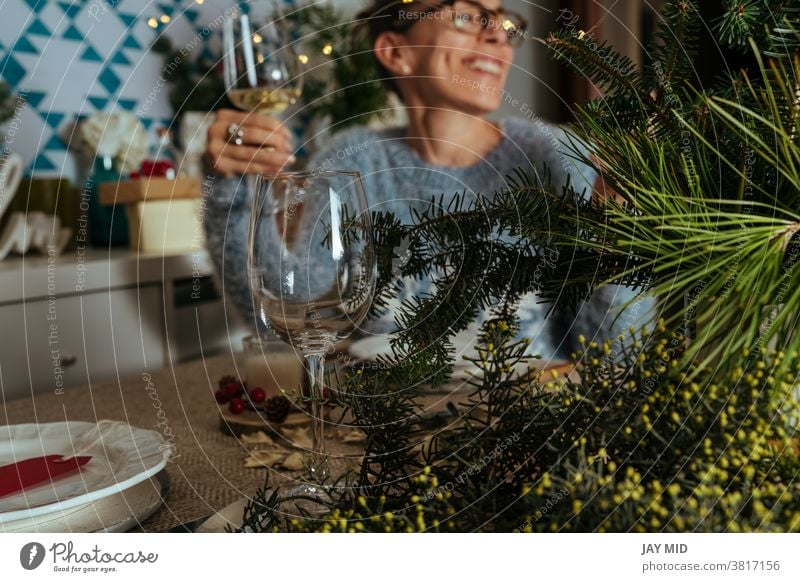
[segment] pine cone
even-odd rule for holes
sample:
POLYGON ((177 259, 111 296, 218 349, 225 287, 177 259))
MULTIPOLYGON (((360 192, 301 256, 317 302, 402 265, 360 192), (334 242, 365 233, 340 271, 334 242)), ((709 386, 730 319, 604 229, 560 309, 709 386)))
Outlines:
POLYGON ((287 418, 290 408, 291 403, 288 398, 282 395, 277 395, 265 400, 264 409, 267 419, 271 422, 278 423, 282 422, 287 418))

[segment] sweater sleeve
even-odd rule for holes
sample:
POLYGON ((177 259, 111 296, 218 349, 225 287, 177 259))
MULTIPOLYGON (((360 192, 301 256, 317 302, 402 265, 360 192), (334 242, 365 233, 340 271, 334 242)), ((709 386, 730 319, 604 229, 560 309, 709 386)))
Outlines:
POLYGON ((246 272, 246 250, 248 235, 252 194, 248 190, 246 176, 227 179, 210 173, 206 176, 205 200, 205 209, 202 219, 206 240, 206 246, 216 271, 217 278, 225 303, 225 310, 228 317, 238 313, 253 331, 262 327, 254 315, 252 298, 249 288, 246 272))
MULTIPOLYGON (((638 295, 632 288, 616 285, 607 285, 598 289, 588 298, 579 305, 577 311, 558 309, 550 313, 548 326, 549 338, 538 332, 535 325, 530 325, 526 331, 532 339, 541 336, 545 339, 536 348, 544 356, 550 346, 558 357, 569 358, 571 353, 578 350, 578 336, 583 335, 590 341, 613 340, 632 326, 638 329, 652 319, 655 312, 655 300, 638 295)), ((581 141, 563 128, 540 121, 519 120, 515 119, 507 122, 513 138, 520 144, 524 144, 526 156, 541 180, 545 166, 549 173, 551 185, 559 191, 569 182, 574 191, 588 201, 592 193, 597 173, 586 161, 591 153, 591 145, 581 141)), ((528 298, 521 303, 520 316, 523 323, 535 322, 544 317, 544 311, 536 305, 536 297, 528 298)))
POLYGON ((559 191, 569 183, 574 191, 588 200, 597 175, 594 169, 585 163, 589 150, 588 146, 563 128, 540 120, 528 120, 517 118, 507 118, 504 123, 510 138, 522 152, 526 161, 525 165, 531 167, 540 181, 544 184, 545 171, 549 174, 550 184, 559 191))

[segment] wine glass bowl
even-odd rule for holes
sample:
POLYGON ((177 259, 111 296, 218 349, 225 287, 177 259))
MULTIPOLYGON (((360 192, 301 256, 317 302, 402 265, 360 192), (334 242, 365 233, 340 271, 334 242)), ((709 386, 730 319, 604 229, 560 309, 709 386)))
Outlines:
POLYGON ((351 334, 364 318, 370 306, 375 284, 375 259, 371 236, 371 223, 360 177, 356 172, 327 172, 319 173, 285 172, 268 179, 262 178, 257 184, 257 194, 251 223, 250 274, 260 316, 283 339, 305 351, 327 351, 331 345, 351 334))
POLYGON ((231 102, 241 110, 266 114, 279 114, 295 103, 302 93, 303 78, 300 69, 300 62, 289 39, 277 21, 264 24, 257 23, 244 13, 226 18, 223 25, 224 67, 224 77, 227 94, 231 102))
POLYGON ((360 175, 356 172, 287 172, 258 178, 248 240, 248 274, 256 315, 264 326, 268 326, 284 340, 302 351, 306 360, 311 388, 312 444, 311 474, 321 481, 327 474, 327 454, 324 447, 324 423, 322 417, 323 383, 322 373, 326 353, 330 353, 335 343, 349 336, 363 321, 372 305, 377 277, 377 269, 370 214, 360 175))

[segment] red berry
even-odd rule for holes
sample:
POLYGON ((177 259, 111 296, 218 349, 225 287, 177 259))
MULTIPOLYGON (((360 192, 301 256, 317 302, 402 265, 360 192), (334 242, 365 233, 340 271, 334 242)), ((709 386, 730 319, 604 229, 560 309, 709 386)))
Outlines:
POLYGON ((264 402, 266 398, 266 392, 260 387, 256 387, 249 392, 249 396, 251 401, 256 404, 264 402))
POLYGON ((229 407, 230 411, 234 414, 241 414, 245 408, 245 404, 241 398, 235 398, 230 402, 229 407))
POLYGON ((224 388, 225 394, 230 398, 237 397, 242 394, 242 389, 241 385, 237 382, 229 382, 224 388))
POLYGON ((223 390, 219 390, 215 392, 215 398, 217 403, 219 404, 223 404, 228 402, 230 398, 227 395, 223 390))

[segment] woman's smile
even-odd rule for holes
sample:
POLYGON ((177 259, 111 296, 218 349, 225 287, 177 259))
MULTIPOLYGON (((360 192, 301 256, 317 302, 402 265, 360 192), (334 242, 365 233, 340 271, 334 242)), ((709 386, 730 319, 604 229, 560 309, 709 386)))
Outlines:
POLYGON ((500 59, 485 55, 466 57, 462 62, 470 71, 491 76, 499 80, 502 78, 507 69, 507 64, 500 59))

